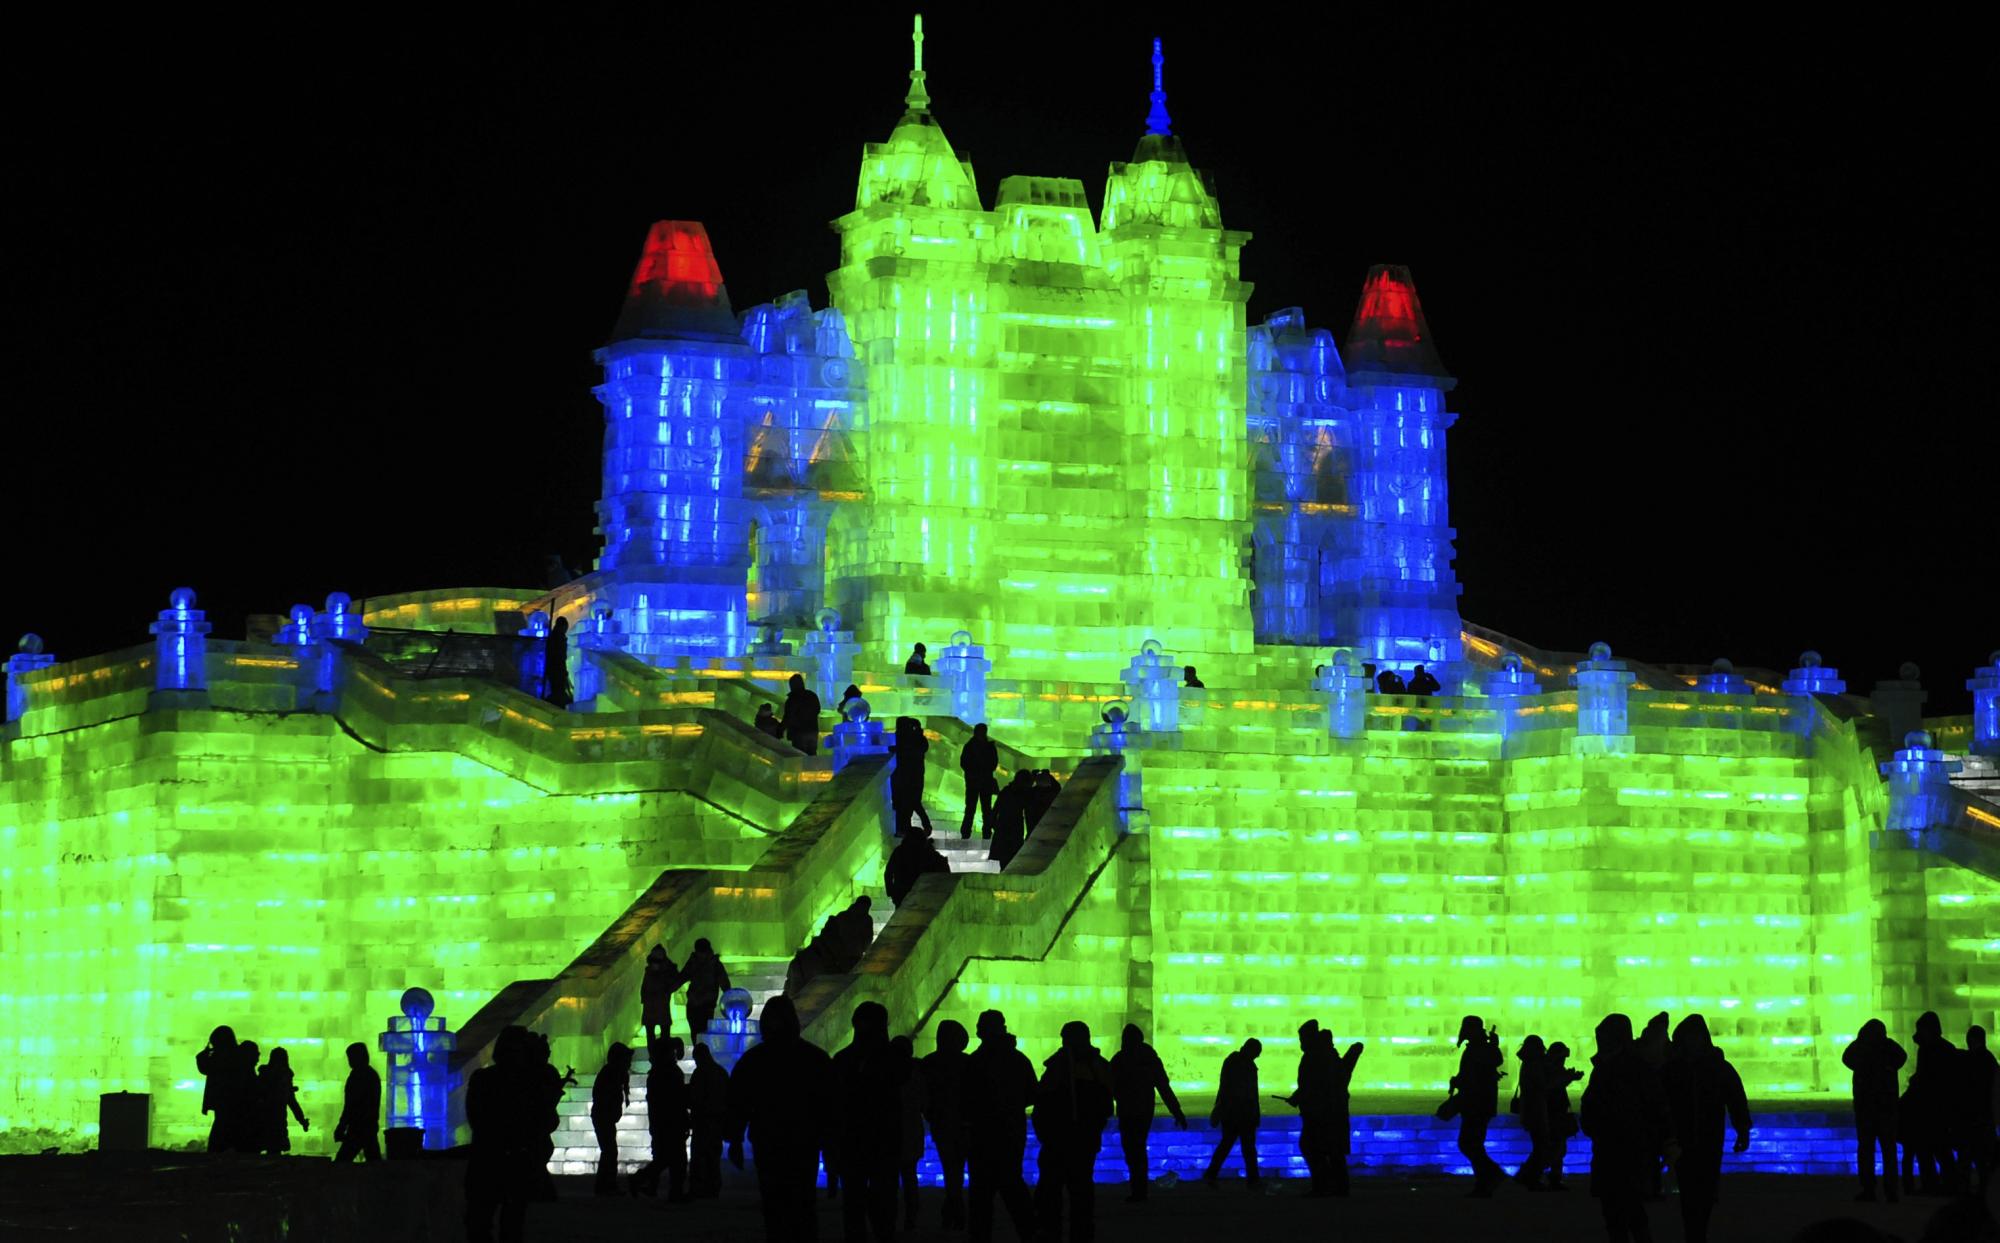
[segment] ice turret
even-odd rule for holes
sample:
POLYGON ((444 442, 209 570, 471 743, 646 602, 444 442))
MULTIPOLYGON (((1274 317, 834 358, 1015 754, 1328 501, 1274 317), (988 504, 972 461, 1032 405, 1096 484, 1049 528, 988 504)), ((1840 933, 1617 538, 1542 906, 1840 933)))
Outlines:
POLYGON ((661 220, 651 227, 611 338, 612 342, 706 336, 734 337, 738 327, 705 226, 697 221, 661 220))
POLYGON ((1419 377, 1434 382, 1428 386, 1449 391, 1455 384, 1439 358, 1409 269, 1401 265, 1377 265, 1369 271, 1343 353, 1349 370, 1357 383, 1366 382, 1371 372, 1386 377, 1375 382, 1396 383, 1419 377))
POLYGON ((864 210, 882 201, 945 209, 977 211, 981 209, 971 162, 959 157, 932 116, 922 63, 923 31, 921 13, 915 19, 913 34, 913 63, 905 111, 886 142, 866 146, 861 174, 857 187, 856 210, 864 210))

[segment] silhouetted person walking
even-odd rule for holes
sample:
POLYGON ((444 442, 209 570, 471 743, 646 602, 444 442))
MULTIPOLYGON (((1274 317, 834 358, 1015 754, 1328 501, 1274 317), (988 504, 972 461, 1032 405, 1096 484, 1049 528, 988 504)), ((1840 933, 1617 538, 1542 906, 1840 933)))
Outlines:
POLYGON ((1309 1194, 1316 1197, 1343 1197, 1349 1194, 1350 1116, 1350 1088, 1352 1076, 1365 1047, 1360 1041, 1352 1042, 1344 1053, 1337 1053, 1332 1034, 1310 1020, 1300 1031, 1301 1052, 1297 1088, 1287 1102, 1299 1110, 1301 1118, 1301 1151, 1311 1175, 1309 1194))
POLYGON ((1548 1167, 1552 1137, 1546 1077, 1547 1058, 1544 1043, 1538 1035, 1529 1034, 1517 1050, 1518 1071, 1514 1109, 1530 1142, 1530 1152, 1514 1175, 1515 1181, 1532 1192, 1541 1190, 1541 1172, 1548 1167))
POLYGON ((927 649, 923 643, 915 643, 911 654, 906 661, 905 670, 905 675, 930 676, 932 671, 927 662, 927 649))
POLYGON ((680 973, 663 945, 655 945, 649 953, 640 985, 641 1017, 642 1028, 649 1046, 662 1038, 671 1028, 670 999, 681 983, 680 973))
POLYGON ((1735 1153, 1749 1150, 1751 1119, 1743 1084, 1737 1071, 1713 1043, 1703 1015, 1697 1013, 1686 1016, 1673 1031, 1671 1055, 1662 1072, 1666 1096, 1673 1121, 1672 1133, 1679 1142, 1680 1155, 1676 1165, 1685 1243, 1706 1243, 1709 1220, 1719 1193, 1725 1120, 1735 1128, 1735 1153))
POLYGON ((538 1127, 542 1116, 541 1091, 529 1043, 529 1033, 522 1027, 507 1027, 496 1040, 491 1064, 474 1072, 466 1087, 466 1116, 472 1132, 465 1186, 467 1237, 470 1243, 491 1243, 497 1213, 500 1243, 517 1243, 522 1239, 527 1202, 540 1182, 537 1171, 545 1169, 544 1141, 548 1133, 538 1127))
POLYGON ((593 1192, 600 1197, 617 1195, 617 1169, 618 1157, 617 1126, 629 1104, 629 1083, 633 1050, 621 1042, 614 1042, 609 1048, 604 1065, 597 1075, 592 1088, 590 1116, 600 1153, 593 1192))
POLYGON ((1017 770, 1008 785, 999 792, 987 823, 991 839, 989 858, 997 862, 1004 869, 1022 847, 1026 839, 1028 806, 1032 795, 1033 776, 1025 770, 1017 770))
POLYGON ((1938 1014, 1927 1011, 1916 1020, 1914 1036, 1916 1066, 1910 1080, 1907 1113, 1899 1119, 1906 1147, 1914 1147, 1922 1192, 1926 1194, 1951 1194, 1959 1188, 1960 1180, 1952 1146, 1952 1119, 1961 1108, 1959 1079, 1960 1051, 1943 1036, 1938 1014))
POLYGON ((872 899, 864 895, 855 899, 846 910, 834 917, 831 926, 833 945, 836 955, 830 962, 830 969, 838 974, 854 970, 872 944, 875 935, 872 914, 872 899))
POLYGON ((1102 1131, 1114 1108, 1111 1068, 1091 1042, 1088 1025, 1073 1020, 1062 1027, 1060 1049, 1046 1059, 1034 1102, 1033 1125, 1040 1145, 1035 1203, 1040 1230, 1046 1240, 1062 1240, 1066 1201, 1070 1243, 1089 1243, 1095 1236, 1093 1168, 1102 1145, 1102 1131))
POLYGON ((1669 1112, 1657 1078, 1646 1065, 1636 1047, 1629 1017, 1616 1013, 1601 1020, 1596 1029, 1598 1050, 1582 1102, 1581 1130, 1592 1139, 1591 1194, 1598 1200, 1610 1243, 1649 1243, 1652 1237, 1644 1206, 1649 1177, 1661 1151, 1675 1156, 1669 1112))
POLYGON ((236 1150, 254 1097, 254 1081, 244 1067, 244 1055, 232 1029, 227 1025, 214 1028, 207 1044, 197 1055, 197 1069, 205 1078, 201 1112, 212 1115, 208 1149, 211 1153, 236 1150))
POLYGON ((994 798, 999 789, 996 777, 999 760, 997 748, 988 735, 988 725, 981 723, 974 726, 972 736, 960 750, 959 762, 965 789, 964 811, 961 827, 961 839, 969 839, 976 811, 980 818, 982 838, 991 838, 993 829, 992 821, 994 798))
POLYGON ((686 1015, 690 1030, 690 1045, 699 1045, 703 1034, 707 1031, 722 993, 730 989, 731 982, 723 963, 715 953, 709 940, 702 938, 696 941, 692 953, 679 974, 687 983, 686 1015))
POLYGON ((821 1149, 828 1141, 833 1064, 823 1050, 801 1038, 797 1014, 791 999, 781 994, 766 1001, 761 1014, 762 1041, 745 1052, 727 1082, 729 1151, 732 1164, 741 1169, 743 1161, 742 1140, 746 1130, 754 1158, 766 1239, 774 1243, 809 1243, 817 1238, 815 1183, 821 1149))
POLYGON ((757 709, 753 724, 758 731, 774 739, 784 740, 784 731, 773 705, 769 703, 760 703, 757 709))
POLYGON ((889 1043, 896 1076, 900 1081, 900 1145, 898 1153, 898 1176, 904 1209, 904 1229, 916 1228, 919 1203, 918 1166, 925 1149, 925 1130, 926 1086, 924 1078, 918 1073, 913 1042, 908 1036, 899 1035, 891 1038, 889 1043))
POLYGON ((966 1063, 964 1104, 969 1132, 968 1151, 970 1174, 969 1243, 990 1243, 993 1233, 993 1200, 1000 1197, 1022 1243, 1030 1243, 1035 1237, 1031 1203, 1023 1178, 1027 1111, 1038 1087, 1033 1065, 1019 1051, 1000 1011, 988 1009, 976 1021, 980 1044, 966 1063))
POLYGON ((1884 1022, 1873 1018, 1863 1024, 1854 1041, 1843 1051, 1842 1062, 1852 1073, 1852 1096, 1857 1136, 1857 1163, 1862 1190, 1856 1198, 1863 1201, 1875 1201, 1877 1149, 1881 1154, 1887 1201, 1898 1202, 1898 1073, 1908 1058, 1902 1046, 1889 1037, 1884 1022))
POLYGON ((1458 1147, 1472 1167, 1476 1179, 1471 1196, 1490 1197, 1494 1186, 1505 1174, 1486 1152, 1487 1131, 1497 1112, 1498 1083, 1504 1059, 1497 1030, 1488 1032, 1479 1016, 1469 1015, 1463 1017, 1456 1041, 1461 1048, 1459 1070, 1449 1083, 1457 1103, 1458 1147))
POLYGON ((1568 1066, 1567 1061, 1571 1051, 1565 1042, 1557 1041, 1548 1045, 1544 1066, 1546 1078, 1547 1106, 1550 1122, 1550 1146, 1547 1191, 1563 1191, 1568 1189, 1563 1177, 1569 1139, 1580 1131, 1577 1115, 1571 1110, 1567 1086, 1582 1079, 1583 1073, 1568 1066))
POLYGON ((1959 1145, 1962 1162, 1968 1167, 1965 1179, 1966 1189, 1984 1197, 1993 1179, 1996 1153, 2000 1148, 1996 1143, 1996 1079, 2000 1079, 2000 1064, 1988 1047, 1986 1028, 1974 1025, 1968 1028, 1965 1048, 1960 1056, 1961 1068, 1964 1134, 1959 1145))
MULTIPOLYGON (((715 1060, 712 1051, 706 1044, 693 1045, 693 1069, 688 1086, 689 1119, 691 1132, 688 1190, 690 1199, 711 1199, 719 1197, 721 1160, 725 1137, 735 1135, 726 1127, 731 1104, 732 1077, 715 1060)), ((764 1040, 770 1039, 769 1006, 767 1001, 763 1026, 764 1040)))
POLYGON ((1217 1185, 1220 1171, 1231 1148, 1240 1146, 1247 1183, 1253 1187, 1260 1185, 1256 1136, 1261 1117, 1256 1060, 1261 1052, 1261 1042, 1253 1037, 1225 1057, 1210 1118, 1211 1124, 1219 1128, 1220 1135, 1203 1179, 1210 1186, 1217 1185))
POLYGON ((925 1086, 925 1115, 942 1168, 944 1187, 943 1225, 947 1230, 965 1227, 964 1184, 968 1142, 964 1102, 969 1040, 967 1032, 957 1020, 941 1020, 936 1031, 936 1049, 918 1064, 925 1086))
POLYGON ((668 1037, 664 1043, 648 1042, 649 1068, 646 1082, 648 1127, 651 1141, 651 1160, 628 1180, 628 1191, 633 1197, 642 1194, 657 1197, 663 1171, 667 1178, 669 1203, 687 1202, 689 1109, 687 1086, 678 1064, 685 1048, 679 1037, 668 1037))
MULTIPOLYGON (((1670 1056, 1670 1019, 1667 1012, 1661 1010, 1649 1019, 1637 1038, 1636 1045, 1640 1058, 1654 1077, 1659 1087, 1664 1090, 1663 1069, 1670 1056)), ((1664 1169, 1667 1163, 1663 1151, 1655 1154, 1648 1175, 1647 1196, 1650 1201, 1663 1198, 1664 1169)))
POLYGON ((558 616, 544 640, 544 699, 558 708, 567 708, 573 701, 574 697, 567 666, 568 652, 568 620, 558 616))
POLYGON ((807 688, 802 675, 792 674, 788 682, 788 692, 782 712, 781 724, 784 735, 791 745, 807 755, 816 755, 819 736, 818 722, 821 711, 821 703, 816 693, 807 688))
POLYGON ((1061 784, 1049 770, 1036 770, 1032 775, 1026 806, 1025 825, 1027 832, 1031 834, 1060 794, 1061 784))
POLYGON ((1148 1140, 1155 1112, 1156 1098, 1164 1102, 1179 1128, 1186 1129, 1187 1120, 1156 1051, 1144 1040, 1142 1030, 1134 1023, 1123 1028, 1120 1050, 1109 1060, 1114 1100, 1129 1183, 1128 1201, 1146 1200, 1149 1187, 1148 1140))
POLYGON ((914 814, 927 835, 933 831, 932 822, 923 804, 928 742, 920 723, 912 717, 897 717, 893 746, 894 764, 890 780, 893 818, 897 837, 905 835, 914 814))
POLYGON ((908 831, 892 853, 885 867, 884 881, 885 889, 893 904, 899 907, 922 875, 935 873, 950 874, 950 864, 933 844, 928 826, 918 826, 908 831))
POLYGON ((524 1077, 530 1088, 525 1118, 533 1145, 533 1158, 529 1175, 527 1198, 552 1202, 558 1198, 553 1176, 547 1168, 554 1152, 553 1132, 561 1125, 560 1107, 567 1089, 577 1084, 573 1066, 557 1073, 552 1063, 550 1042, 545 1035, 523 1029, 521 1038, 525 1068, 524 1077))
POLYGON ((864 1243, 871 1233, 881 1243, 894 1239, 902 1131, 902 1078, 910 1069, 896 1058, 890 1044, 887 1011, 880 1003, 863 1002, 853 1010, 851 1042, 832 1057, 833 1081, 836 1094, 836 1145, 842 1189, 843 1218, 847 1243, 864 1243))
POLYGON ((345 1053, 350 1069, 343 1092, 343 1108, 332 1137, 339 1146, 333 1161, 344 1163, 363 1157, 370 1163, 380 1162, 383 1158, 379 1143, 379 1124, 381 1109, 381 1082, 379 1074, 370 1066, 368 1047, 356 1041, 347 1046, 345 1053))
POLYGON ((298 1101, 294 1075, 290 1067, 288 1053, 283 1047, 274 1047, 268 1061, 259 1073, 257 1085, 257 1150, 274 1156, 290 1151, 287 1117, 288 1111, 299 1123, 303 1131, 310 1131, 309 1123, 298 1101))
POLYGON ((242 1076, 241 1097, 231 1150, 248 1154, 260 1153, 266 1129, 263 1119, 260 1083, 260 1051, 256 1041, 243 1040, 237 1047, 240 1069, 242 1076))

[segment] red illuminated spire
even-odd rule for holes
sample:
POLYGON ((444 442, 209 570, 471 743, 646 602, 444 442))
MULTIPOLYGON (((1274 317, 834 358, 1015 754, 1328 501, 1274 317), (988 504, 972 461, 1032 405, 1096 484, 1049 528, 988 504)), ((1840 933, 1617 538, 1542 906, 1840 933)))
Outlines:
POLYGON ((1401 265, 1376 265, 1367 276, 1343 354, 1350 377, 1365 384, 1367 372, 1450 380, 1437 354, 1409 269, 1401 265))
POLYGON ((702 222, 663 220, 652 225, 612 337, 614 341, 699 335, 736 335, 737 325, 714 253, 702 222))

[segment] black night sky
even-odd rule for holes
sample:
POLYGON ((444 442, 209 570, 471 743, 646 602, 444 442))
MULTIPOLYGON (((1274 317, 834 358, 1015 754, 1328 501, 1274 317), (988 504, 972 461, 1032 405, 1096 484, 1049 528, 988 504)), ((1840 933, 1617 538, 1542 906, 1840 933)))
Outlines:
MULTIPOLYGON (((988 198, 1008 173, 1081 177, 1098 205, 1108 161, 1129 157, 1146 111, 1151 36, 1166 39, 1168 104, 1191 157, 1214 175, 1228 225, 1247 230, 1252 319, 1294 304, 1342 338, 1370 263, 1410 264, 1444 361, 1457 376, 1450 482, 1465 617, 1543 646, 1578 650, 1598 637, 1639 658, 1784 666, 1813 645, 1861 691, 1916 659, 1938 710, 1966 710, 1962 681, 2000 640, 1994 613, 1993 217, 1981 170, 1991 150, 1992 56, 1941 29, 1748 25, 1742 11, 1658 10, 1652 27, 1533 26, 1503 12, 1358 16, 1349 6, 1220 7, 1230 20, 984 6, 933 7, 925 47, 934 111, 988 198)), ((64 659, 140 642, 171 586, 194 585, 225 638, 297 601, 449 585, 537 585, 544 553, 589 565, 601 422, 590 355, 609 330, 650 220, 704 219, 738 310, 801 286, 821 305, 837 246, 825 223, 850 208, 861 145, 888 135, 906 86, 908 8, 801 8, 796 30, 766 6, 461 11, 450 23, 340 9, 213 29, 18 32, 8 53, 4 254, 7 523, 0 634, 37 630, 64 659)))

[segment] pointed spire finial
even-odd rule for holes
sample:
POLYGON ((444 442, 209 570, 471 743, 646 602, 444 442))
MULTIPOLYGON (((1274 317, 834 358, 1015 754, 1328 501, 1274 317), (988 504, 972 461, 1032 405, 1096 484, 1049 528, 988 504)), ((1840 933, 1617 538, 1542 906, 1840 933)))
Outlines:
POLYGON ((1152 135, 1171 136, 1170 121, 1166 107, 1166 94, 1163 88, 1163 71, 1164 59, 1161 40, 1156 37, 1153 41, 1152 63, 1153 67, 1153 88, 1150 96, 1151 108, 1146 120, 1147 133, 1152 135))
POLYGON ((923 68, 923 45, 924 39, 922 17, 919 13, 914 16, 913 35, 913 68, 910 74, 910 88, 906 98, 906 106, 913 111, 922 112, 928 111, 930 100, 925 87, 926 74, 923 68))

